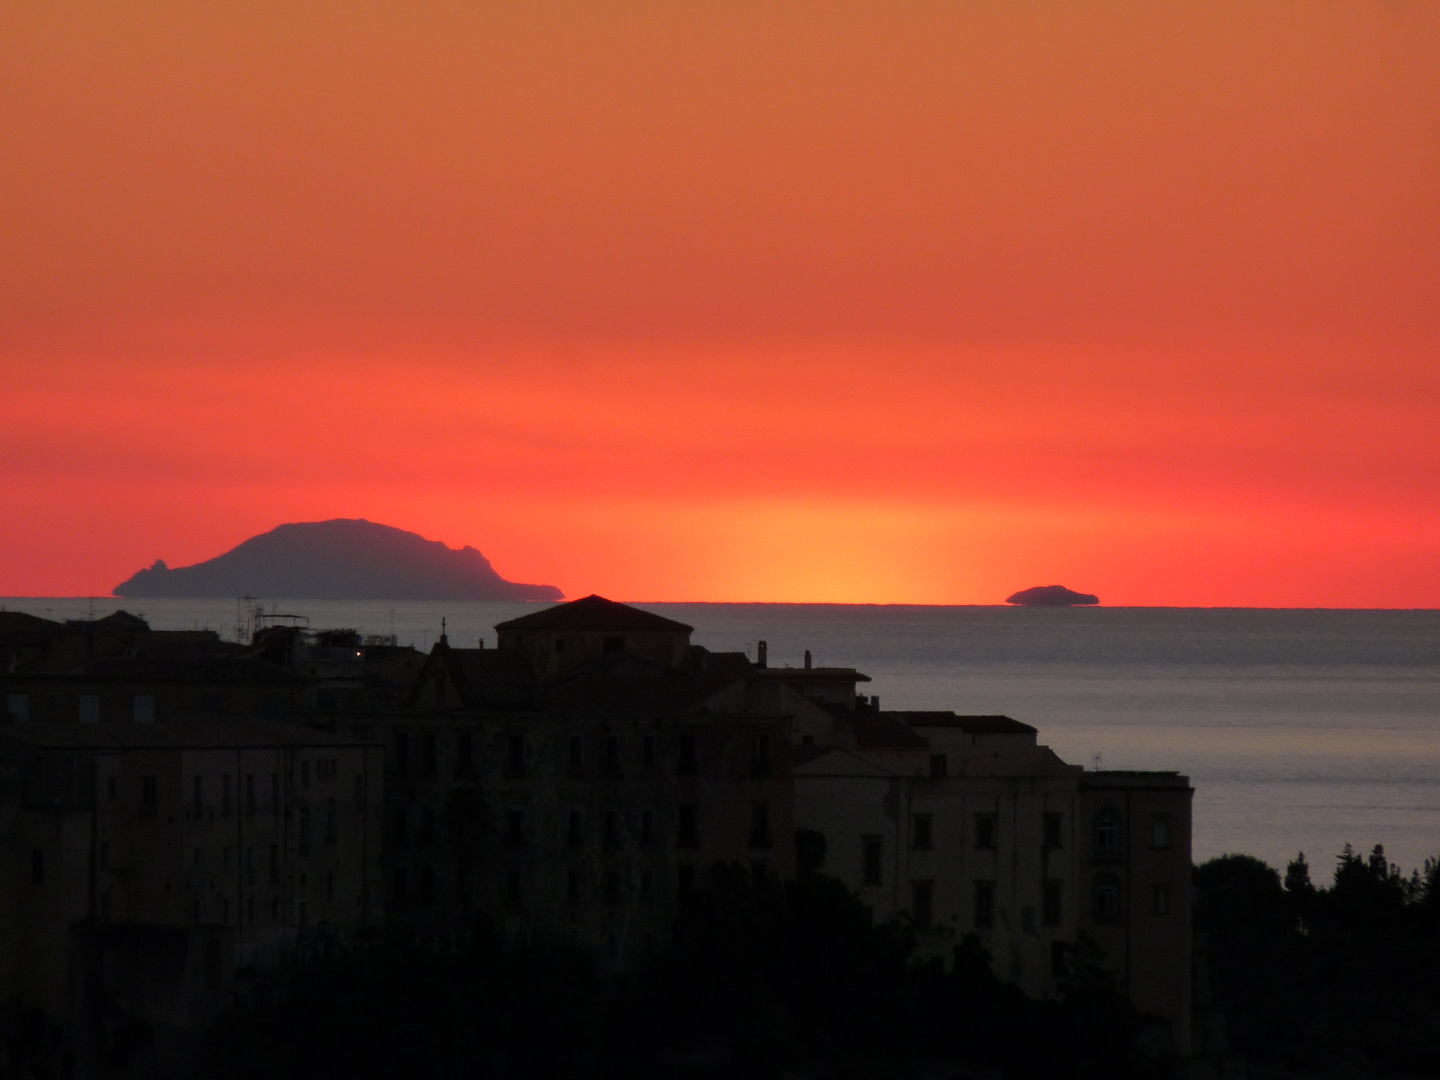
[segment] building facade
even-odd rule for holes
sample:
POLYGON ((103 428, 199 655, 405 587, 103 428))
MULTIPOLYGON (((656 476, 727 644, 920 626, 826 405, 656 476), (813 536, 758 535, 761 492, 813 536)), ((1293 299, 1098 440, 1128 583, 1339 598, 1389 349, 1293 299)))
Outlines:
POLYGON ((1084 936, 1097 944, 1137 1010, 1165 1022, 1173 1048, 1187 1053, 1190 1041, 1190 784, 1176 773, 1086 772, 1037 743, 1035 729, 1006 717, 881 711, 861 702, 851 718, 839 711, 823 738, 798 747, 794 773, 796 827, 812 833, 823 859, 819 869, 847 883, 881 918, 908 917, 923 955, 946 959, 967 934, 975 934, 991 957, 995 974, 1039 999, 1056 995, 1066 977, 1072 947, 1084 936))
POLYGON ((220 723, 198 721, 187 724, 14 724, 0 731, 0 848, 11 871, 0 885, 0 996, 41 1008, 74 1030, 77 1045, 99 1054, 104 1031, 134 1019, 155 1033, 154 1054, 180 1053, 186 1041, 256 977, 311 940, 350 938, 384 918, 379 878, 384 750, 349 739, 274 722, 220 723))

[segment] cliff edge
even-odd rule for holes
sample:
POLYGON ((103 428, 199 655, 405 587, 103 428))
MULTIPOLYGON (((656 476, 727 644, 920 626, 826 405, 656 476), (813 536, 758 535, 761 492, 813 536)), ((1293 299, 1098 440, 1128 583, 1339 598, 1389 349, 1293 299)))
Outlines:
POLYGON ((555 586, 514 583, 503 579, 480 552, 470 545, 458 550, 408 531, 360 519, 335 519, 327 521, 285 524, 250 539, 218 557, 191 566, 169 569, 162 559, 114 588, 116 597, 234 598, 243 596, 341 600, 560 600, 564 594, 555 586))

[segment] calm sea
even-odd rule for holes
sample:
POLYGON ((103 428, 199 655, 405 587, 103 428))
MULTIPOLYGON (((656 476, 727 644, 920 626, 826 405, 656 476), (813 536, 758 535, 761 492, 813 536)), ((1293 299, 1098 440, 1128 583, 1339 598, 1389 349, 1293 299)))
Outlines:
MULTIPOLYGON (((1378 842, 1406 869, 1440 853, 1440 612, 1227 609, 1026 609, 975 607, 723 604, 646 604, 652 609, 696 626, 695 641, 715 649, 754 651, 756 640, 768 640, 771 665, 800 664, 808 647, 818 664, 851 665, 870 675, 883 707, 1007 714, 1040 728, 1041 739, 1071 762, 1108 768, 1171 769, 1189 774, 1196 789, 1194 837, 1196 860, 1227 852, 1253 853, 1278 866, 1303 849, 1319 876, 1346 842, 1365 849, 1378 842)), ((493 624, 536 607, 524 604, 281 601, 264 606, 308 616, 313 627, 345 626, 429 648, 446 617, 451 643, 494 642, 493 624)), ((232 637, 238 613, 234 601, 124 601, 161 629, 207 627, 232 637)), ((92 609, 87 599, 12 599, 4 606, 56 618, 84 616, 92 609)), ((106 614, 120 602, 97 599, 93 612, 106 614)))

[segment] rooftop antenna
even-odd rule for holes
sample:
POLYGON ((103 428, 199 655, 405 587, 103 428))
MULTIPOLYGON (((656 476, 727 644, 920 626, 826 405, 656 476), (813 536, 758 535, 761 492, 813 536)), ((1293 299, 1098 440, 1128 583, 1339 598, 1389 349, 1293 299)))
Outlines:
POLYGON ((446 618, 442 616, 442 630, 439 641, 439 644, 448 645, 448 638, 446 630, 446 618))

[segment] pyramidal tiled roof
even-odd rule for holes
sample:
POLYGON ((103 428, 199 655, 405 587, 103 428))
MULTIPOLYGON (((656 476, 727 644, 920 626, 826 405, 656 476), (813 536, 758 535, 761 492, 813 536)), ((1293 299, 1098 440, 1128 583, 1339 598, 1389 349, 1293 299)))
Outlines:
POLYGON ((558 605, 499 624, 495 628, 502 631, 527 630, 613 631, 626 632, 660 631, 690 633, 693 627, 632 606, 612 601, 595 594, 567 603, 558 605))

